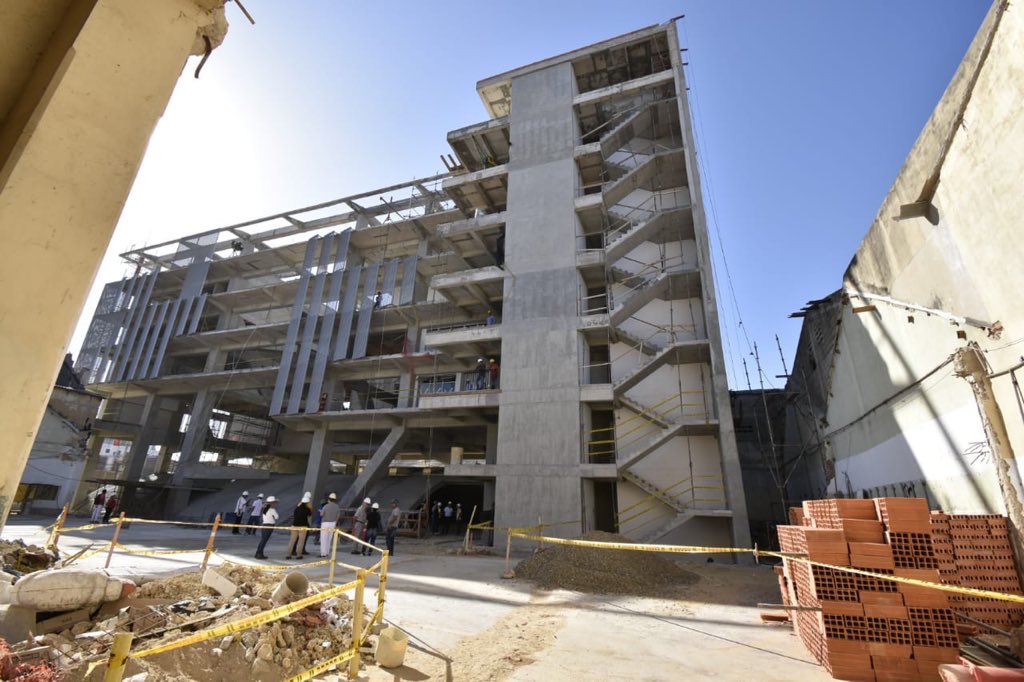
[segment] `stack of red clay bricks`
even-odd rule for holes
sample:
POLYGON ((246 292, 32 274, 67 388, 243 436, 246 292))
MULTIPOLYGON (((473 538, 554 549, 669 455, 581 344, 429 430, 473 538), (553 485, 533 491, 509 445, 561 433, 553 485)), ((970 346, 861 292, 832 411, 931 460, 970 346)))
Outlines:
MULTIPOLYGON (((1018 595, 1022 594, 1009 537, 1007 518, 997 515, 955 515, 933 512, 931 516, 932 539, 941 578, 944 583, 1018 595)), ((1011 602, 992 600, 966 595, 950 594, 950 600, 954 609, 975 619, 1004 630, 1009 630, 1024 624, 1024 608, 1011 602)))
MULTIPOLYGON (((795 630, 809 650, 836 679, 886 681, 938 680, 938 664, 958 662, 959 647, 956 624, 946 593, 786 559, 779 578, 785 604, 804 608, 791 612, 795 630)), ((938 562, 931 543, 930 514, 925 499, 882 498, 873 500, 844 499, 805 501, 800 514, 791 514, 791 519, 802 519, 804 524, 778 527, 781 550, 838 567, 853 567, 877 573, 939 582, 938 562)))

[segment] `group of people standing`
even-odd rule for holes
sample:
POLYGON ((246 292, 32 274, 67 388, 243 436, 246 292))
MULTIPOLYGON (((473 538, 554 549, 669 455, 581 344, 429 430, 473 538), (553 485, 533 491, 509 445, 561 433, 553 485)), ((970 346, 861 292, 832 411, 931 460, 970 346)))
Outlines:
MULTIPOLYGON (((319 528, 320 533, 312 533, 314 543, 319 545, 321 558, 329 557, 332 541, 332 535, 341 520, 341 509, 337 502, 337 495, 333 492, 320 501, 320 505, 314 511, 311 492, 305 492, 293 511, 289 541, 287 559, 298 559, 307 556, 306 542, 310 534, 308 529, 319 528)), ((265 497, 261 492, 250 503, 248 490, 243 492, 236 502, 234 513, 236 526, 232 530, 233 535, 241 533, 238 525, 250 526, 245 529, 247 535, 255 534, 257 525, 260 529, 260 540, 254 557, 266 560, 264 550, 280 518, 277 498, 273 495, 265 497)), ((401 513, 397 499, 392 499, 386 523, 382 521, 379 505, 365 498, 353 517, 352 535, 371 545, 375 545, 378 535, 383 531, 386 536, 386 545, 390 555, 394 554, 395 536, 401 521, 401 513)), ((364 545, 356 543, 352 553, 370 554, 371 550, 364 545)))
POLYGON ((108 495, 105 488, 101 488, 94 498, 91 519, 91 523, 109 523, 113 512, 117 509, 118 499, 116 495, 112 492, 108 495))
POLYGON ((441 502, 437 501, 431 508, 429 513, 430 529, 432 534, 448 535, 453 529, 456 534, 460 534, 464 532, 465 515, 461 503, 457 503, 453 506, 452 501, 448 501, 443 507, 441 502))
POLYGON ((486 363, 483 358, 478 358, 475 370, 475 386, 476 390, 482 390, 495 389, 499 388, 499 383, 500 367, 495 358, 491 358, 486 363))

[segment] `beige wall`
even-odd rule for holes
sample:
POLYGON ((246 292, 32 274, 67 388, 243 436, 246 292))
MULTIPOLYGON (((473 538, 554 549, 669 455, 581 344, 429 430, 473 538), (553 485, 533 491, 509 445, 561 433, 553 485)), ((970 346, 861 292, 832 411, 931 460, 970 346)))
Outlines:
POLYGON ((0 317, 6 350, 0 357, 0 411, 5 415, 5 427, 0 434, 0 524, 4 521, 71 334, 140 163, 150 135, 189 56, 203 51, 205 34, 217 46, 226 32, 222 0, 73 0, 69 3, 18 0, 0 3, 0 26, 5 27, 0 63, 0 202, 0 249, 6 260, 0 275, 0 317))
MULTIPOLYGON (((1024 350, 1024 223, 1024 118, 1019 114, 1024 92, 1024 15, 1012 9, 1002 14, 987 57, 982 59, 1000 11, 994 6, 959 69, 913 149, 843 279, 847 291, 882 295, 939 312, 934 316, 892 303, 854 298, 844 308, 828 413, 829 445, 837 463, 832 491, 858 490, 921 479, 937 503, 954 511, 1000 511, 1002 507, 990 461, 977 447, 985 441, 971 390, 965 381, 953 376, 950 364, 897 400, 840 432, 833 433, 938 366, 957 348, 976 340, 995 372, 1019 362, 1024 350), (933 202, 939 220, 936 226, 924 217, 898 220, 901 205, 917 202, 929 177, 941 166, 933 202), (998 321, 1004 330, 992 336, 982 327, 998 321), (853 313, 853 306, 875 305, 875 311, 853 313), (951 320, 948 316, 968 317, 982 324, 951 320), (951 131, 955 130, 944 161, 939 165, 951 131)), ((1007 377, 995 380, 996 392, 1016 451, 1024 453, 1024 421, 1007 377)))

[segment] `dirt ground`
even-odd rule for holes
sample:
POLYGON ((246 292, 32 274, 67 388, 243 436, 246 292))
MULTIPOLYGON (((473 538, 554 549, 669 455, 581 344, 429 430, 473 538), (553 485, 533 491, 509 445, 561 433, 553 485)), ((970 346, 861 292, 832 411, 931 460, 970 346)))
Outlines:
MULTIPOLYGON (((486 680, 532 681, 571 680, 725 680, 769 682, 830 679, 786 626, 761 624, 757 602, 778 602, 777 581, 770 568, 684 562, 682 566, 699 579, 643 596, 542 589, 523 579, 503 580, 504 557, 455 555, 458 542, 400 540, 397 555, 391 559, 385 618, 413 635, 403 667, 391 670, 365 665, 358 679, 374 682, 453 680, 474 682, 486 680)), ((208 532, 167 526, 137 526, 122 536, 122 543, 142 549, 204 547, 208 532)), ((183 682, 188 679, 236 680, 246 669, 231 658, 239 653, 230 650, 212 666, 204 660, 183 660, 170 667, 189 672, 184 676, 150 677, 149 682, 183 682)), ((116 556, 114 571, 127 576, 163 574, 170 570, 193 569, 201 554, 164 557, 116 556)), ((252 538, 227 535, 217 543, 218 557, 252 564, 252 538)), ((45 523, 16 520, 4 533, 35 543, 45 523)), ((66 552, 109 538, 109 531, 61 538, 66 552)), ((274 538, 268 551, 273 563, 282 563, 287 534, 274 538)), ((365 568, 373 559, 345 554, 344 559, 365 568)), ((326 579, 326 566, 306 572, 313 581, 326 579)), ((347 679, 342 670, 319 678, 336 681, 347 679)), ((87 563, 101 566, 105 556, 97 555, 87 563)), ((514 563, 530 555, 525 551, 514 557, 514 563)), ((366 592, 372 595, 377 585, 370 583, 366 592)))

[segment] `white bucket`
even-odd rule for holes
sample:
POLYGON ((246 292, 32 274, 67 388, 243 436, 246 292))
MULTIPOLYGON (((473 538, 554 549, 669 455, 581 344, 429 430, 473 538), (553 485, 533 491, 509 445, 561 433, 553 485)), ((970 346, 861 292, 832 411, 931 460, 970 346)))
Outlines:
POLYGON ((375 653, 376 663, 382 667, 390 668, 402 667, 408 642, 408 637, 404 632, 397 628, 389 626, 382 631, 378 637, 375 653))

